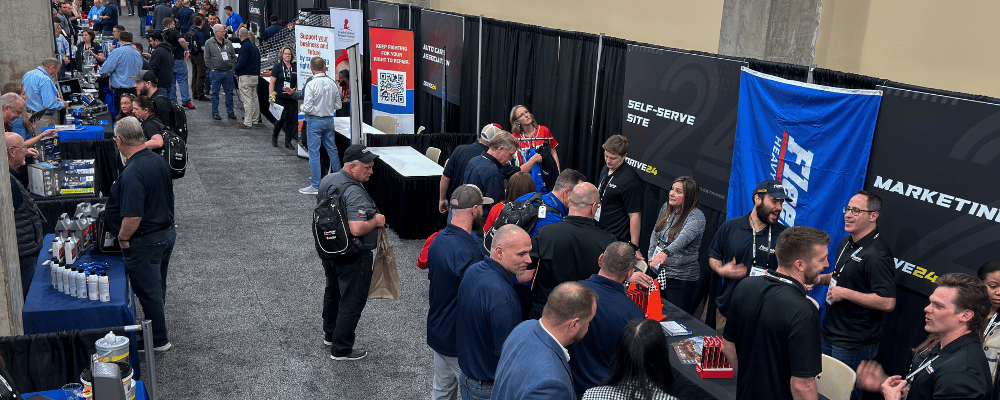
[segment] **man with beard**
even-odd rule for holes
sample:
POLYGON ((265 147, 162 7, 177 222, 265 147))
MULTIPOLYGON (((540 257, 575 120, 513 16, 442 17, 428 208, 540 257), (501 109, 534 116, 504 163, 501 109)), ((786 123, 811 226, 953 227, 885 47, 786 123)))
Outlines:
POLYGON ((786 229, 776 240, 777 267, 764 272, 762 276, 753 276, 744 280, 733 292, 731 313, 732 323, 726 325, 722 349, 737 374, 737 399, 817 399, 816 377, 822 370, 819 324, 820 320, 818 307, 806 295, 805 285, 815 284, 819 275, 828 265, 828 253, 829 235, 817 229, 803 226, 786 229), (739 371, 740 365, 749 366, 739 371))
POLYGON ((140 70, 133 78, 137 95, 148 97, 155 102, 156 113, 161 122, 169 129, 173 121, 172 106, 165 90, 158 87, 158 78, 152 71, 144 70, 140 70))
POLYGON ((430 305, 427 317, 427 342, 434 352, 434 374, 432 390, 432 399, 451 399, 456 396, 458 387, 458 377, 461 372, 458 363, 458 354, 456 346, 456 323, 458 298, 456 289, 469 266, 484 259, 480 250, 480 242, 473 236, 472 232, 481 232, 484 222, 483 204, 493 204, 493 198, 483 197, 479 188, 473 185, 462 185, 454 191, 450 204, 453 216, 447 227, 437 234, 428 251, 428 277, 430 281, 429 294, 430 305))
POLYGON ((788 227, 778 222, 782 207, 783 200, 788 198, 780 182, 773 180, 766 180, 757 185, 752 194, 755 208, 748 214, 727 220, 718 230, 709 249, 709 264, 713 271, 724 279, 717 300, 716 330, 723 333, 729 314, 733 291, 744 277, 763 275, 766 270, 773 269, 777 266, 774 247, 775 240, 788 227))
MULTIPOLYGON (((591 289, 577 282, 567 282, 555 287, 540 319, 524 321, 513 330, 503 347, 503 353, 497 369, 496 386, 491 398, 496 400, 545 399, 574 400, 573 381, 569 373, 569 353, 565 347, 578 342, 585 337, 596 314, 598 295, 591 289)), ((626 247, 627 253, 633 253, 630 247, 626 247)))

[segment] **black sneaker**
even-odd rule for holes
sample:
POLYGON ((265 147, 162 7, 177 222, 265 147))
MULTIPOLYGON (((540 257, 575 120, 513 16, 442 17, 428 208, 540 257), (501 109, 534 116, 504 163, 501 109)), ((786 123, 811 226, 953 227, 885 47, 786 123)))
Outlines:
POLYGON ((363 359, 367 356, 367 351, 363 349, 354 349, 351 353, 345 356, 340 356, 330 355, 331 359, 341 361, 351 361, 363 359))
POLYGON ((235 114, 228 114, 228 118, 231 119, 235 119, 233 120, 237 119, 237 118, 235 114))
POLYGON ((216 120, 220 120, 222 119, 220 115, 218 114, 213 114, 212 118, 216 120))

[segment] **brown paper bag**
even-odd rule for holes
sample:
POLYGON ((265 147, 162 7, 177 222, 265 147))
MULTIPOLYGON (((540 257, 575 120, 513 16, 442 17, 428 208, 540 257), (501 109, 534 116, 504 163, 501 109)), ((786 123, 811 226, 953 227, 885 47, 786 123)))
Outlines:
POLYGON ((377 251, 374 262, 372 278, 369 291, 368 298, 373 299, 379 298, 395 300, 398 299, 400 282, 393 247, 388 244, 388 238, 385 228, 379 228, 377 251))

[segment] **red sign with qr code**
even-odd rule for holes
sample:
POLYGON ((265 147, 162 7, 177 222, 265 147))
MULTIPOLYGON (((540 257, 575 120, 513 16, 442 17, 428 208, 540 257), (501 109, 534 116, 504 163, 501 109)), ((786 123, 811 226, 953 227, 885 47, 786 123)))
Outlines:
POLYGON ((413 31, 374 27, 369 29, 370 44, 371 70, 373 109, 373 116, 383 115, 394 116, 397 120, 397 133, 414 133, 413 123, 414 103, 414 44, 413 31))

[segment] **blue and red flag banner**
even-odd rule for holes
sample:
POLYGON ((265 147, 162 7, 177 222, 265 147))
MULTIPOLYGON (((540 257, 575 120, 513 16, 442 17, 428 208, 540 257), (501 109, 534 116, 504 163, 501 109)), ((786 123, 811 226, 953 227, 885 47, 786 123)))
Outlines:
POLYGON ((414 134, 414 100, 415 96, 414 77, 414 44, 413 31, 374 27, 369 29, 371 49, 371 73, 373 108, 373 116, 386 115, 395 117, 397 121, 396 134, 414 134))
MULTIPOLYGON (((882 92, 875 90, 853 90, 828 87, 787 80, 753 71, 744 67, 741 74, 738 116, 726 216, 730 218, 746 214, 753 208, 751 192, 759 182, 768 179, 780 180, 790 198, 784 203, 780 221, 788 226, 808 226, 823 230, 831 235, 830 255, 831 271, 838 242, 845 236, 843 208, 858 190, 863 189, 882 92)), ((811 293, 819 300, 825 296, 826 286, 819 286, 811 293)))

